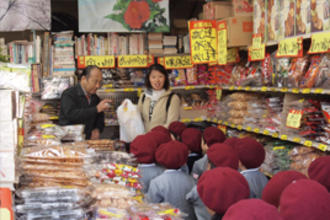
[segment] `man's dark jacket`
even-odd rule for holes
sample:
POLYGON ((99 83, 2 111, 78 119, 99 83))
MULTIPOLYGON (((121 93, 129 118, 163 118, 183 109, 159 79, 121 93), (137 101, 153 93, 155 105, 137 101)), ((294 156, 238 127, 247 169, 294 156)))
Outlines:
POLYGON ((104 113, 98 113, 96 107, 100 100, 98 96, 94 94, 90 98, 91 100, 89 105, 84 92, 80 84, 79 84, 64 91, 61 98, 61 106, 59 120, 59 124, 62 125, 85 124, 85 131, 86 139, 90 139, 92 130, 98 128, 101 133, 104 127, 104 113))

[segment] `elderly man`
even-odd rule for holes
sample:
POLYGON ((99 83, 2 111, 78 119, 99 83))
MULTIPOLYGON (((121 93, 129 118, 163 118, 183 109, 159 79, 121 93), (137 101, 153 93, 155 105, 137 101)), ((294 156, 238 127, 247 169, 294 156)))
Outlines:
POLYGON ((96 94, 97 89, 101 88, 102 80, 102 73, 100 69, 96 66, 87 66, 83 71, 81 75, 81 79, 79 84, 64 91, 61 98, 61 106, 59 120, 59 124, 62 125, 85 124, 85 131, 86 139, 99 139, 100 134, 103 130, 104 126, 104 112, 109 106, 111 100, 105 99, 101 101, 96 94))

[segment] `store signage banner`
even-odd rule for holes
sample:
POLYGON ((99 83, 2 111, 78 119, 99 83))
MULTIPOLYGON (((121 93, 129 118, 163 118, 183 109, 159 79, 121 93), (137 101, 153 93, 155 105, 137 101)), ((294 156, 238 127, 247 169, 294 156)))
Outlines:
POLYGON ((36 30, 50 30, 51 24, 51 11, 50 0, 0 0, 0 31, 13 31, 36 30))
POLYGON ((92 0, 78 0, 79 20, 79 32, 170 32, 169 9, 169 0, 92 0))
POLYGON ((190 43, 192 63, 194 64, 211 63, 217 63, 217 43, 216 20, 199 20, 197 21, 189 21, 189 29, 190 43))

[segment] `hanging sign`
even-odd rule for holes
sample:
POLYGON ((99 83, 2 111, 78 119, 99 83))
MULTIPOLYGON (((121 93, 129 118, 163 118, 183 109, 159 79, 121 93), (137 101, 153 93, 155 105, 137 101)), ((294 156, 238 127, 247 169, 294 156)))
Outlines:
POLYGON ((286 122, 286 126, 290 128, 294 128, 297 129, 299 128, 301 124, 301 120, 303 113, 303 111, 301 110, 291 109, 288 114, 286 122))
POLYGON ((90 65, 95 65, 99 67, 100 68, 114 68, 115 66, 115 56, 78 56, 78 68, 84 68, 90 65))
POLYGON ((209 63, 213 62, 217 62, 217 42, 216 25, 216 21, 212 20, 200 20, 196 21, 189 21, 189 29, 190 43, 192 63, 195 64, 209 63))
POLYGON ((217 50, 218 60, 218 64, 221 65, 226 65, 227 63, 227 26, 226 21, 218 21, 217 24, 217 42, 218 42, 217 46, 218 52, 217 50))
POLYGON ((252 40, 252 46, 249 47, 248 52, 248 60, 251 61, 260 61, 265 59, 265 44, 262 43, 262 38, 261 34, 254 34, 252 40))
POLYGON ((323 53, 325 53, 330 52, 330 32, 326 32, 328 33, 320 33, 312 34, 311 39, 311 44, 308 54, 323 53))
POLYGON ((239 62, 240 58, 239 55, 238 48, 231 48, 227 49, 227 64, 235 63, 239 62))
POLYGON ((288 38, 281 41, 280 41, 276 55, 276 57, 280 58, 281 57, 301 57, 303 52, 303 48, 302 43, 303 40, 302 37, 296 37, 292 38, 288 38))
POLYGON ((118 63, 118 67, 121 68, 139 68, 148 67, 151 61, 150 62, 150 57, 147 55, 120 55, 117 57, 118 63))
POLYGON ((187 55, 183 56, 165 56, 164 59, 165 68, 168 69, 176 69, 189 68, 193 67, 191 60, 191 56, 187 55))
POLYGON ((259 48, 254 48, 250 47, 248 50, 248 60, 251 61, 260 61, 265 59, 265 44, 261 44, 261 47, 259 48))

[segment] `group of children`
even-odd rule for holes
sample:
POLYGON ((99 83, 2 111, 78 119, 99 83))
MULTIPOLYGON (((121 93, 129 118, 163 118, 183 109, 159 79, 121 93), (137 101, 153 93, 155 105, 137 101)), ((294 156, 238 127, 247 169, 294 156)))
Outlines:
POLYGON ((309 168, 309 178, 299 172, 290 170, 279 172, 272 177, 270 181, 259 169, 265 158, 265 151, 263 146, 254 139, 249 137, 241 138, 226 138, 221 130, 212 126, 206 128, 202 131, 196 128, 188 128, 182 122, 172 122, 168 128, 157 126, 147 133, 136 137, 130 145, 130 152, 134 154, 138 161, 144 193, 149 201, 155 203, 167 202, 179 209, 186 214, 185 219, 190 220, 196 219, 201 220, 215 219, 234 220, 265 219, 304 220, 314 220, 330 219, 330 156, 321 157, 312 162, 309 168))

